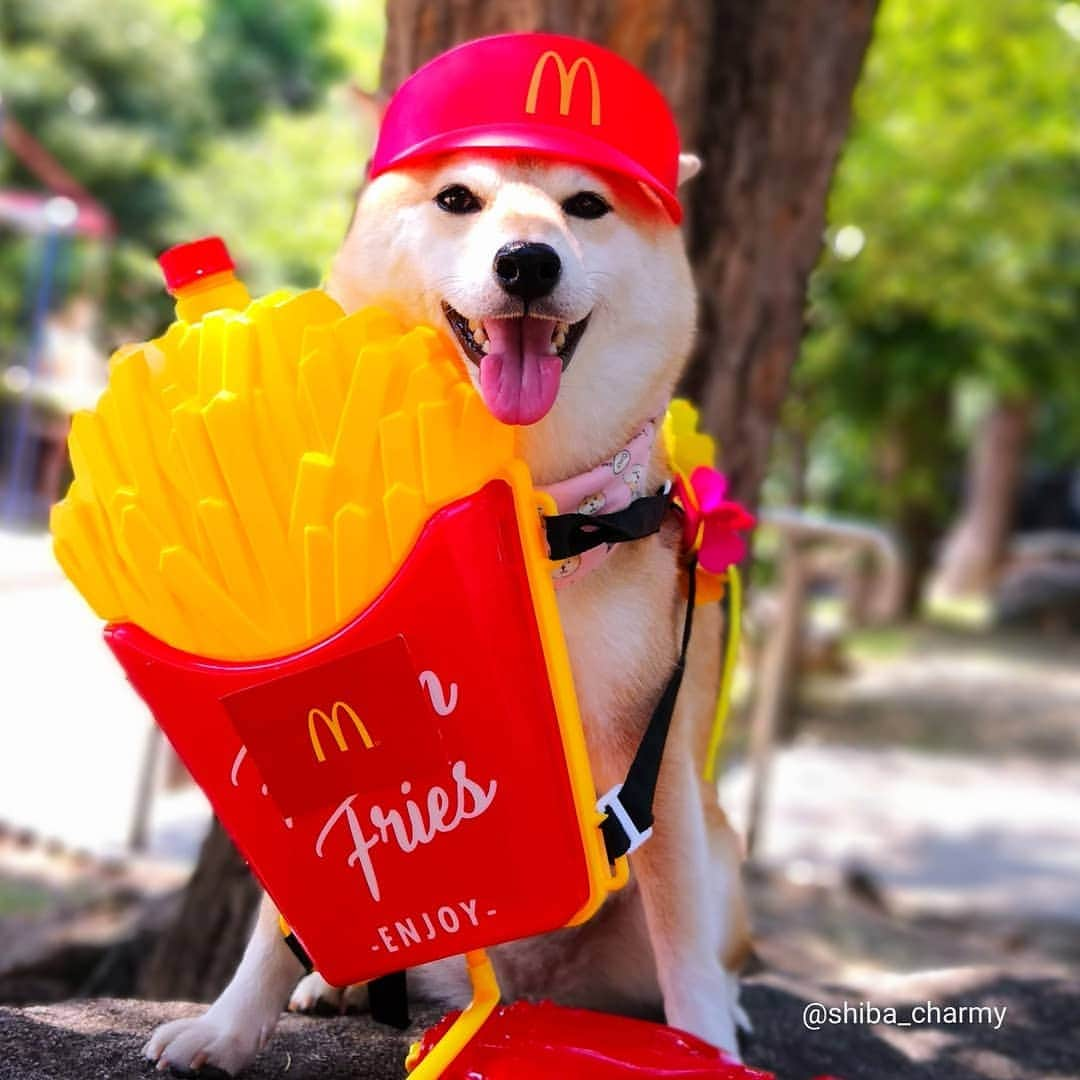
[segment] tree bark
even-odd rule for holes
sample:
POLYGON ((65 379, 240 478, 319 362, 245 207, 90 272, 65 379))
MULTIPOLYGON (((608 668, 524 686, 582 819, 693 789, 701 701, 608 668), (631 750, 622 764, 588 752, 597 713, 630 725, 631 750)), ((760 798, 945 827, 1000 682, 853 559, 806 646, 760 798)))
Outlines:
POLYGON ((209 1001, 221 992, 237 967, 251 928, 260 893, 259 888, 222 827, 215 821, 202 847, 195 872, 186 889, 181 908, 175 923, 161 938, 140 975, 138 989, 140 997, 163 1000, 209 1001))
POLYGON ((723 464, 737 498, 755 506, 768 461, 770 444, 802 332, 806 280, 821 248, 828 184, 849 123, 851 98, 870 36, 876 0, 660 0, 390 0, 382 85, 389 92, 419 65, 451 45, 478 35, 515 30, 544 30, 586 37, 613 48, 648 73, 666 94, 675 111, 685 146, 703 156, 705 173, 684 191, 688 242, 701 294, 700 332, 684 389, 702 404, 704 424, 723 443, 723 464))
POLYGON ((1009 538, 1024 454, 1030 429, 1031 403, 1024 398, 998 401, 984 417, 969 455, 966 500, 962 515, 946 541, 936 584, 944 595, 957 596, 985 591, 991 584, 993 575, 1002 562, 1009 538))

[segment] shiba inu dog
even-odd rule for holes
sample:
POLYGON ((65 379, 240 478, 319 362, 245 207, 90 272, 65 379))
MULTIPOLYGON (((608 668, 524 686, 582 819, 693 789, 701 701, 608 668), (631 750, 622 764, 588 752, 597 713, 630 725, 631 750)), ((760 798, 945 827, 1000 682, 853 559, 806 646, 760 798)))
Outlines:
MULTIPOLYGON (((405 324, 425 322, 452 335, 471 378, 494 416, 519 427, 523 452, 537 484, 555 489, 573 477, 600 475, 628 500, 661 487, 672 473, 660 442, 641 436, 663 414, 690 349, 695 309, 692 279, 680 231, 665 200, 640 177, 560 155, 555 147, 460 146, 390 167, 367 184, 328 279, 328 291, 349 311, 373 302, 398 312, 405 324)), ((716 790, 700 778, 719 681, 720 614, 715 605, 700 608, 657 791, 655 835, 631 857, 632 882, 585 925, 491 950, 506 998, 543 997, 564 1004, 658 1017, 735 1054, 739 1010, 737 971, 749 947, 737 840, 717 802, 716 790)), ((614 548, 596 566, 572 565, 562 574, 558 596, 592 767, 600 791, 622 780, 647 722, 676 661, 684 613, 678 524, 670 520, 656 535, 614 548)), ((319 1002, 362 1001, 362 989, 332 989, 316 973, 297 982, 299 965, 281 939, 276 911, 265 899, 251 942, 231 984, 201 1018, 169 1023, 153 1034, 145 1053, 162 1067, 241 1069, 267 1040, 285 1004, 304 1010, 319 1002)), ((463 964, 453 959, 414 970, 409 980, 413 995, 460 1008, 470 997, 463 964)), ((575 493, 570 509, 593 514, 610 505, 609 486, 575 493)), ((698 159, 680 155, 676 164, 679 184, 693 177, 698 159)))

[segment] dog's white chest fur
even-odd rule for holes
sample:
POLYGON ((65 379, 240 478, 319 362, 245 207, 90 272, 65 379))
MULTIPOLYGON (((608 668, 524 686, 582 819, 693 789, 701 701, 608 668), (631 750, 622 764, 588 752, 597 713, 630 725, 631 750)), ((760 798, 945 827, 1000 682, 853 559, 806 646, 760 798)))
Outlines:
POLYGON ((670 673, 676 650, 675 630, 676 562, 674 552, 664 547, 658 536, 636 543, 636 549, 616 550, 599 569, 557 593, 559 609, 596 781, 600 792, 621 781, 652 704, 670 673))

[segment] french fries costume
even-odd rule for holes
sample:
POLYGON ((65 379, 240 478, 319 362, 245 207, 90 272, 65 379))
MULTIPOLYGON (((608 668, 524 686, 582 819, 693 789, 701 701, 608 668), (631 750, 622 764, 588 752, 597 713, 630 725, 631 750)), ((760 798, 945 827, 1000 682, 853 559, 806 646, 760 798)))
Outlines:
MULTIPOLYGON (((475 1004, 416 1065, 416 1076, 439 1076, 495 1005, 498 994, 482 948, 585 921, 627 876, 625 853, 648 836, 647 820, 630 820, 616 790, 599 803, 591 776, 552 584, 551 500, 534 489, 511 428, 493 418, 448 339, 429 327, 402 327, 388 312, 372 307, 347 316, 323 291, 280 292, 251 301, 221 241, 211 238, 167 252, 162 261, 178 318, 159 339, 117 351, 98 407, 75 417, 69 441, 75 481, 51 515, 56 557, 106 626, 108 643, 278 908, 291 944, 334 986, 369 980, 447 956, 466 954, 476 990, 475 1004), (624 842, 611 844, 611 824, 626 826, 624 842)), ((453 147, 453 110, 473 110, 472 140, 483 124, 501 144, 558 152, 557 138, 592 147, 590 162, 615 168, 637 138, 614 95, 591 108, 564 102, 582 64, 602 95, 606 79, 630 80, 653 111, 663 100, 628 64, 590 45, 541 35, 520 35, 456 49, 407 82, 387 115, 372 173, 453 147), (489 61, 522 81, 517 134, 494 116, 497 95, 477 101, 472 49, 494 49, 489 61), (458 81, 458 91, 433 102, 430 79, 458 81), (561 75, 564 93, 542 84, 547 67, 561 75), (611 130, 600 140, 592 129, 600 115, 611 130), (567 48, 589 51, 577 67, 567 48)), ((688 479, 712 457, 712 444, 693 433, 693 412, 680 405, 663 425, 671 454, 682 459, 688 550, 705 554, 706 512, 688 479)), ((677 138, 665 105, 666 126, 633 175, 655 188, 673 217, 677 138)), ((658 492, 655 530, 674 496, 658 492)))

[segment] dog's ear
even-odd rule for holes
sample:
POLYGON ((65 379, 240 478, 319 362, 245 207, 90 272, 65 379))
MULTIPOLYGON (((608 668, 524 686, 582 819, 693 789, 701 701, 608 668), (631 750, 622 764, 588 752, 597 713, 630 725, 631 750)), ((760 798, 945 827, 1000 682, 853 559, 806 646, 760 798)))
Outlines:
POLYGON ((349 94, 351 102, 361 122, 377 132, 380 125, 390 97, 383 90, 372 93, 362 89, 356 81, 349 83, 349 94))
POLYGON ((681 186, 698 175, 702 168, 702 161, 697 155, 688 153, 680 153, 678 164, 678 186, 681 186))

